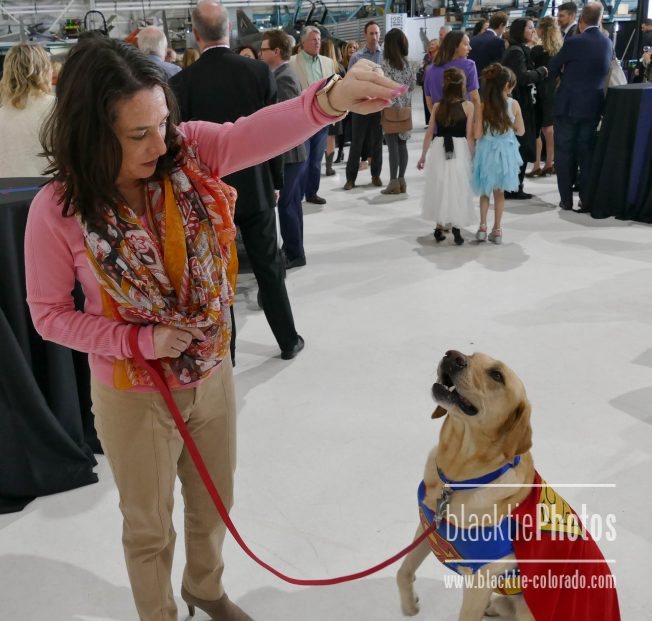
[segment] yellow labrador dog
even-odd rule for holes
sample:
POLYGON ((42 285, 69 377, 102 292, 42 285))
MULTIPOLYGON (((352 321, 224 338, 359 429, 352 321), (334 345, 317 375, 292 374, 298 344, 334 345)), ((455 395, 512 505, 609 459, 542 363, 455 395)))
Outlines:
POLYGON ((598 546, 573 509, 535 470, 531 454, 530 405, 522 381, 505 364, 479 352, 468 357, 457 351, 448 351, 438 366, 438 381, 432 386, 432 394, 438 405, 432 418, 448 415, 440 432, 439 443, 429 455, 419 493, 420 524, 417 537, 429 528, 428 537, 406 557, 397 575, 403 613, 408 616, 418 613, 418 602, 413 586, 416 571, 431 549, 439 560, 461 575, 463 600, 459 621, 479 621, 486 615, 513 615, 517 621, 549 620, 560 621, 621 621, 614 578, 598 546), (510 596, 490 600, 493 591, 510 596))
MULTIPOLYGON (((432 387, 433 398, 438 405, 432 418, 448 415, 440 432, 439 443, 431 452, 427 460, 420 501, 421 511, 431 512, 438 519, 444 517, 447 525, 453 524, 465 528, 477 526, 481 517, 483 525, 499 525, 515 506, 530 494, 530 487, 493 487, 468 485, 459 489, 451 482, 489 480, 493 484, 531 484, 534 476, 533 460, 529 452, 531 445, 530 406, 523 383, 505 364, 482 353, 467 356, 455 351, 448 351, 438 366, 438 380, 432 387), (486 479, 487 473, 493 474, 494 478, 486 479)), ((518 567, 514 555, 509 549, 495 548, 489 551, 495 557, 495 562, 464 565, 455 548, 449 548, 439 539, 437 544, 431 535, 406 557, 397 575, 402 611, 407 617, 419 612, 418 600, 413 587, 416 571, 432 549, 441 561, 452 563, 458 573, 468 576, 463 593, 463 602, 459 617, 460 621, 479 621, 486 615, 511 613, 518 621, 535 620, 522 595, 510 596, 509 602, 494 601, 490 606, 490 600, 496 581, 518 567)), ((416 537, 423 533, 423 525, 419 525, 416 537)))

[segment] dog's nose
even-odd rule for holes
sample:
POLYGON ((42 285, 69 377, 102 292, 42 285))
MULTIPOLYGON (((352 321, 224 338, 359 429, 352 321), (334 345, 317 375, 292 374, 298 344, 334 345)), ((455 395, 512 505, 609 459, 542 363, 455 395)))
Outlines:
POLYGON ((442 368, 444 372, 452 376, 453 375, 466 367, 468 363, 466 356, 460 352, 453 350, 446 351, 446 354, 442 361, 442 368))

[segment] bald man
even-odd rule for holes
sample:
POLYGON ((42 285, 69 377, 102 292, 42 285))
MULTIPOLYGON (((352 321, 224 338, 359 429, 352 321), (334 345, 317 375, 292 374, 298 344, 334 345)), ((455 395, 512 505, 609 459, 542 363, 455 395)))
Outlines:
MULTIPOLYGON (((192 12, 193 32, 201 53, 199 59, 172 79, 169 83, 176 94, 183 121, 194 119, 220 123, 233 122, 277 101, 277 88, 270 68, 264 62, 243 57, 229 49, 229 22, 227 10, 220 4, 212 0, 201 0, 192 12)), ((283 360, 293 358, 304 348, 304 341, 297 333, 285 284, 285 268, 278 248, 274 190, 282 187, 282 157, 224 177, 224 181, 237 189, 238 195, 235 211, 235 222, 238 226, 259 288, 259 298, 265 315, 280 348, 283 360)))

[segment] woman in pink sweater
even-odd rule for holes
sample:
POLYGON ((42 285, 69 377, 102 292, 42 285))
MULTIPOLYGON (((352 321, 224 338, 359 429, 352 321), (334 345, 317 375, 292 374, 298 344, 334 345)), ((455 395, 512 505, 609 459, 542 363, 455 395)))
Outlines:
POLYGON ((192 613, 199 606, 214 619, 244 620, 250 618, 226 597, 221 582, 224 526, 213 507, 161 397, 147 373, 134 362, 128 336, 133 329, 144 358, 160 360, 175 399, 227 507, 232 504, 235 457, 235 402, 229 350, 232 290, 227 277, 235 231, 233 220, 236 195, 220 178, 289 150, 350 109, 362 114, 383 109, 401 88, 365 63, 322 94, 325 82, 317 83, 297 98, 262 110, 231 125, 194 122, 175 125, 175 103, 162 74, 140 51, 119 41, 106 39, 81 42, 70 54, 59 79, 56 106, 44 129, 43 139, 54 180, 39 192, 30 209, 25 242, 28 301, 36 329, 44 338, 89 354, 92 377, 91 392, 97 430, 117 485, 123 517, 123 544, 132 590, 141 621, 178 619, 170 579, 175 536, 172 520, 173 490, 177 474, 181 481, 185 507, 186 564, 181 592, 192 613), (71 294, 75 279, 81 283, 86 297, 85 310, 76 312, 71 294))

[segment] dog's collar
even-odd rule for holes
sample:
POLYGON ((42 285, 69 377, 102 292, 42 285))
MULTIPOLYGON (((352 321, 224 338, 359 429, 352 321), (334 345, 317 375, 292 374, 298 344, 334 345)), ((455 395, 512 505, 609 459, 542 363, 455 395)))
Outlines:
POLYGON ((520 463, 521 457, 516 455, 513 462, 508 462, 501 467, 491 472, 480 477, 459 481, 454 481, 447 478, 441 469, 437 467, 439 477, 444 484, 452 491, 462 491, 479 488, 494 481, 510 469, 516 467, 520 463))

